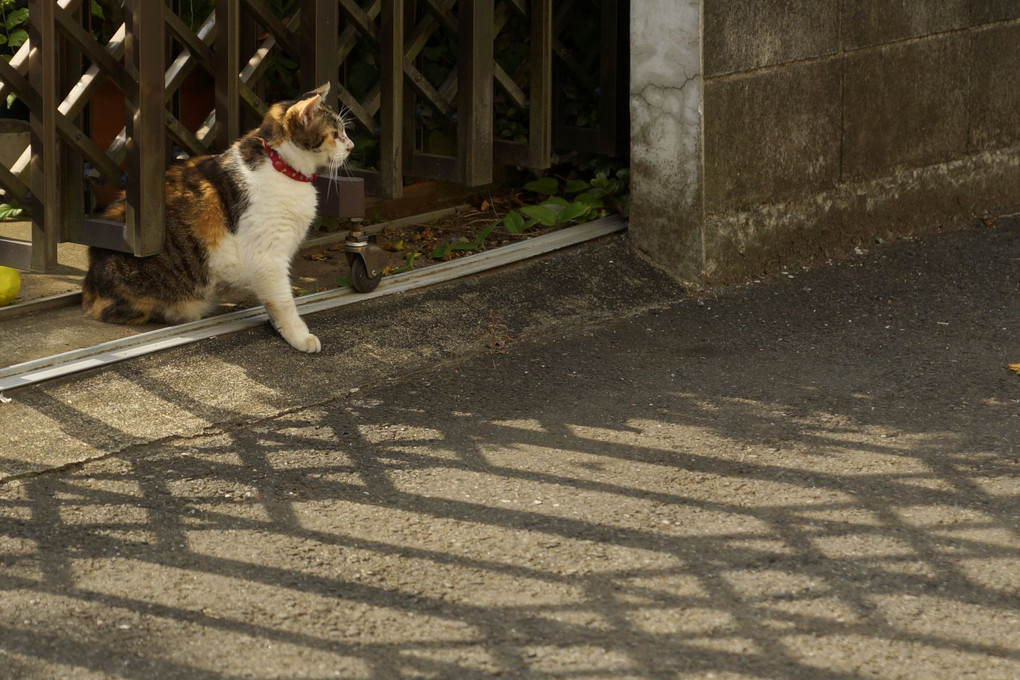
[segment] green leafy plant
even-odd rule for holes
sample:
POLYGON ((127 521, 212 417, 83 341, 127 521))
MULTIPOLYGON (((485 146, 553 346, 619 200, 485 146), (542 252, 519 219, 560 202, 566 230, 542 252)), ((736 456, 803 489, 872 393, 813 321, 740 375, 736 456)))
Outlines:
POLYGON ((548 228, 561 227, 573 223, 582 223, 607 215, 612 207, 617 212, 622 212, 619 198, 627 192, 629 173, 624 167, 614 171, 612 178, 604 169, 590 180, 575 178, 563 180, 553 176, 545 176, 526 183, 524 189, 546 198, 539 203, 519 208, 506 214, 502 223, 510 234, 520 234, 537 225, 548 228))
MULTIPOLYGON (((215 0, 181 0, 179 4, 178 16, 193 30, 197 30, 204 22, 209 15, 215 8, 215 0)), ((114 3, 120 0, 112 0, 114 3)), ((104 0, 106 2, 110 2, 111 0, 104 0)))
POLYGON ((471 251, 481 249, 486 239, 499 223, 493 222, 488 225, 478 232, 474 240, 463 237, 437 245, 433 250, 431 254, 432 259, 446 259, 455 251, 471 251))
POLYGON ((116 0, 91 0, 90 11, 92 19, 91 28, 92 36, 105 45, 111 39, 125 19, 124 10, 121 3, 116 0))
MULTIPOLYGON (((20 8, 15 6, 15 0, 0 0, 0 57, 9 62, 20 48, 28 39, 27 27, 29 18, 29 9, 24 7, 20 8)), ((6 98, 7 109, 12 106, 17 97, 12 91, 6 98)))
POLYGON ((387 271, 383 270, 385 274, 393 274, 411 270, 413 266, 414 261, 421 256, 421 252, 422 244, 410 251, 407 252, 404 257, 404 266, 387 271))
POLYGON ((8 203, 0 203, 0 221, 16 219, 17 218, 26 216, 30 213, 28 210, 22 207, 17 203, 12 201, 8 203))
POLYGON ((17 51, 28 39, 27 27, 29 18, 29 10, 25 8, 17 8, 14 0, 0 0, 0 39, 0 45, 8 48, 3 51, 3 58, 9 61, 17 51))

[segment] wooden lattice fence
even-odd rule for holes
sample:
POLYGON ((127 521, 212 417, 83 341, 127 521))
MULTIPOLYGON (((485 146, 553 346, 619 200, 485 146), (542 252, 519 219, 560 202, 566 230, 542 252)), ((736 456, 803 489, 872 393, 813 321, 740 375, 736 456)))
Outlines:
POLYGON ((105 0, 27 0, 29 40, 8 60, 0 58, 0 102, 13 94, 30 110, 31 144, 10 167, 0 165, 0 185, 8 199, 30 206, 33 229, 31 242, 0 238, 0 263, 44 272, 56 263, 57 244, 62 241, 118 247, 143 256, 159 252, 163 241, 162 171, 177 154, 199 155, 220 149, 259 120, 273 97, 308 90, 326 81, 374 157, 356 172, 374 195, 399 197, 406 177, 431 177, 476 186, 492 182, 494 166, 512 164, 538 169, 550 166, 554 147, 614 153, 620 149, 626 108, 618 82, 625 74, 626 0, 105 0), (111 227, 89 218, 98 185, 124 186, 128 200, 127 223, 111 227), (184 84, 195 79, 209 83, 208 111, 183 116, 184 84), (111 86, 123 96, 123 107, 100 108, 98 92, 111 86), (98 144, 92 131, 112 119, 121 130, 109 143, 98 144), (588 98, 594 115, 577 116, 571 106, 588 98), (101 19, 93 10, 97 4, 111 9, 101 19), (587 26, 588 40, 580 40, 575 27, 587 26), (109 27, 113 14, 121 23, 109 27))

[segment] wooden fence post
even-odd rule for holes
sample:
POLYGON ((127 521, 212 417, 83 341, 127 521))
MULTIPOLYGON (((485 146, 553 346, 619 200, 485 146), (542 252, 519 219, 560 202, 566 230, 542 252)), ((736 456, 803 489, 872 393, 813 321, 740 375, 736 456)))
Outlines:
POLYGON ((217 147, 221 150, 225 149, 240 135, 241 123, 240 86, 238 80, 240 71, 241 15, 241 0, 218 0, 215 7, 217 37, 215 53, 216 57, 215 95, 217 130, 217 147))
POLYGON ((458 173, 460 180, 470 187, 491 183, 493 168, 493 77, 494 63, 493 48, 494 6, 493 0, 460 0, 458 12, 458 126, 458 173))
POLYGON ((57 40, 54 0, 29 0, 29 32, 32 48, 29 59, 29 80, 38 97, 39 105, 31 111, 31 138, 32 152, 31 175, 32 199, 32 237, 31 268, 36 271, 49 272, 56 266, 60 227, 59 222, 59 183, 57 162, 58 140, 56 120, 57 112, 57 40))
POLYGON ((158 254, 164 246, 165 234, 164 214, 165 210, 164 176, 166 147, 164 129, 165 114, 164 95, 164 3, 147 0, 126 0, 125 5, 125 19, 127 26, 125 49, 125 63, 128 74, 125 102, 127 109, 127 150, 126 235, 137 257, 158 254), (150 8, 142 14, 142 4, 150 8))
POLYGON ((549 166, 552 152, 552 105, 553 19, 552 5, 554 0, 532 0, 531 8, 530 121, 528 158, 531 169, 544 169, 549 166))
MULTIPOLYGON (((58 164, 60 175, 59 198, 60 212, 58 217, 60 225, 60 242, 81 240, 85 210, 83 154, 72 144, 64 142, 58 146, 58 164)), ((57 80, 60 93, 68 92, 81 79, 81 68, 82 52, 71 40, 67 40, 59 56, 60 72, 57 80)), ((70 121, 78 131, 75 135, 82 135, 82 116, 71 113, 72 107, 65 103, 58 108, 62 112, 67 111, 70 116, 70 121)), ((71 13, 76 25, 81 25, 83 20, 83 6, 79 7, 71 13)))
POLYGON ((380 182, 382 191, 387 198, 401 197, 403 188, 404 90, 403 60, 405 7, 404 0, 394 0, 382 4, 381 28, 380 89, 381 94, 380 111, 381 118, 380 151, 380 182))
POLYGON ((301 65, 301 79, 303 91, 310 91, 326 82, 332 83, 327 102, 333 109, 337 106, 337 92, 338 66, 337 62, 339 33, 339 7, 336 0, 302 0, 301 10, 300 33, 302 37, 300 61, 301 65))

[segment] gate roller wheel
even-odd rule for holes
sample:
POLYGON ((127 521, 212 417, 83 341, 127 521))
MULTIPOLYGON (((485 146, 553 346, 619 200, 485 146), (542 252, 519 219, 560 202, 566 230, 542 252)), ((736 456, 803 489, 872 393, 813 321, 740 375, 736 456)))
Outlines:
POLYGON ((363 257, 354 257, 351 266, 351 276, 352 286, 357 292, 362 293, 372 292, 380 283, 382 276, 382 271, 378 270, 370 274, 365 261, 363 257))

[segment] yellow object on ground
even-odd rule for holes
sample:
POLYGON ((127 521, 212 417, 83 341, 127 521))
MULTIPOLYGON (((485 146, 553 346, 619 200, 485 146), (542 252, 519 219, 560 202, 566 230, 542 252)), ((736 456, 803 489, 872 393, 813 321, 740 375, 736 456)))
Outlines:
POLYGON ((12 268, 0 266, 0 307, 8 305, 15 299, 20 291, 20 276, 17 270, 12 268))

